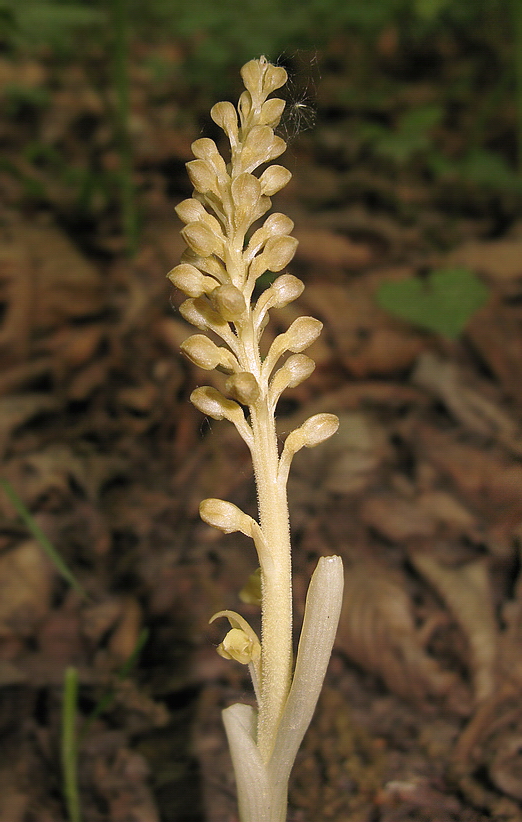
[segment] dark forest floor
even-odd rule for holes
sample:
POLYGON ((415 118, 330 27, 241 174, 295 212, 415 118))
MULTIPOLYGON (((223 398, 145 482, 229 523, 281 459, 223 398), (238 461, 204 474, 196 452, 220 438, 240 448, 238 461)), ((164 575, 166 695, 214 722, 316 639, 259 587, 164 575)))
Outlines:
MULTIPOLYGON (((318 118, 314 128, 292 137, 283 161, 295 175, 274 206, 294 219, 300 246, 290 270, 306 282, 299 302, 273 314, 271 333, 283 331, 298 312, 321 318, 326 328, 311 352, 318 368, 280 407, 280 430, 320 410, 339 414, 342 428, 331 442, 296 458, 290 486, 295 565, 296 621, 299 625, 308 579, 320 554, 341 553, 347 569, 345 609, 325 688, 296 764, 290 795, 290 822, 522 822, 522 585, 519 578, 522 513, 522 197, 518 186, 479 184, 449 172, 436 176, 428 162, 436 150, 421 143, 400 162, 376 150, 362 124, 396 124, 398 113, 441 102, 446 82, 472 59, 463 51, 444 56, 428 76, 413 70, 401 84, 389 80, 406 62, 390 33, 379 42, 380 71, 367 95, 353 92, 346 44, 334 44, 313 75, 318 118), (376 302, 380 285, 455 267, 472 270, 489 289, 489 297, 454 341, 389 315, 376 302)), ((91 81, 92 65, 58 66, 51 56, 0 61, 3 161, 0 171, 0 438, 4 476, 89 594, 85 599, 60 577, 0 491, 0 822, 67 822, 59 753, 64 670, 75 665, 80 682, 79 725, 108 690, 114 698, 89 727, 78 752, 83 822, 234 822, 234 783, 220 719, 221 708, 250 695, 243 668, 216 655, 220 629, 207 622, 215 610, 238 607, 237 593, 256 566, 252 550, 240 536, 221 537, 197 519, 199 500, 216 494, 254 512, 256 498, 245 446, 227 423, 207 423, 187 400, 204 376, 178 353, 189 332, 165 277, 185 248, 172 207, 191 192, 184 170, 192 142, 210 122, 147 72, 143 45, 133 66, 132 123, 138 196, 144 224, 137 255, 131 262, 123 254, 110 175, 118 163, 108 135, 104 96, 91 81), (135 668, 123 679, 116 676, 135 649, 144 628, 150 633, 135 668)), ((471 116, 461 102, 460 113, 434 128, 439 153, 458 156, 471 116)), ((512 152, 508 107, 500 112, 488 139, 512 152)), ((293 106, 302 126, 311 125, 310 110, 293 106)), ((175 62, 175 48, 161 55, 175 62)))

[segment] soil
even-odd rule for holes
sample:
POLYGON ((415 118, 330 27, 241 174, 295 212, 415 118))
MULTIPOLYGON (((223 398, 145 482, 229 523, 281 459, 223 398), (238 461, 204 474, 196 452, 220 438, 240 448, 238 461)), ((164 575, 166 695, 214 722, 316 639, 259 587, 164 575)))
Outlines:
MULTIPOLYGON (((396 135, 402 113, 447 100, 456 72, 471 63, 480 75, 484 55, 441 37, 429 72, 418 71, 417 56, 404 53, 393 29, 379 39, 365 94, 353 79, 358 44, 340 40, 310 68, 283 128, 290 146, 283 159, 294 177, 273 205, 294 219, 300 245, 290 270, 307 284, 300 301, 273 313, 267 334, 283 331, 298 313, 320 318, 325 332, 309 353, 318 364, 313 376, 283 399, 278 418, 281 436, 313 412, 338 413, 342 425, 334 440, 297 456, 289 485, 294 547, 296 631, 300 624, 307 583, 319 556, 338 552, 346 566, 346 597, 337 643, 315 717, 298 756, 290 791, 289 822, 522 822, 522 585, 520 576, 522 523, 522 187, 476 182, 453 171, 434 173, 433 156, 460 157, 480 89, 471 85, 467 105, 453 101, 428 140, 393 157, 377 150, 362 126, 378 124, 396 135), (455 267, 472 271, 488 292, 453 339, 384 310, 377 299, 382 283, 399 283, 455 267), (315 118, 308 103, 312 78, 315 118)), ((65 65, 52 53, 0 59, 2 165, 0 169, 0 439, 4 485, 0 491, 0 814, 2 822, 74 822, 67 800, 62 733, 66 671, 77 673, 77 767, 82 822, 235 822, 235 786, 219 713, 224 706, 253 698, 244 668, 215 654, 223 626, 207 623, 213 612, 231 607, 258 621, 256 607, 239 603, 238 593, 257 564, 247 538, 217 534, 198 520, 199 500, 216 494, 255 514, 255 493, 247 450, 230 425, 206 420, 187 401, 193 388, 208 377, 181 357, 178 346, 190 333, 166 276, 185 248, 172 207, 191 192, 183 164, 191 159, 190 143, 203 133, 216 136, 205 111, 189 107, 190 96, 150 70, 152 55, 178 65, 180 49, 141 45, 131 68, 135 184, 142 228, 135 257, 126 256, 116 188, 118 164, 103 88, 92 79, 101 56, 92 53, 65 65), (75 587, 58 571, 33 531, 38 526, 77 581, 75 587), (31 514, 32 528, 15 507, 10 488, 31 514)), ((508 101, 485 128, 482 140, 513 163, 514 112, 508 101)), ((301 56, 295 69, 301 78, 308 58, 301 56)))

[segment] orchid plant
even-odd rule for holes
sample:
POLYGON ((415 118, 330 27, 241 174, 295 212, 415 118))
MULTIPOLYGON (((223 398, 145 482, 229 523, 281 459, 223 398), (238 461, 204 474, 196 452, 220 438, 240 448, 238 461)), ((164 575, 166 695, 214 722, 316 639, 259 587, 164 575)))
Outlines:
POLYGON ((256 281, 267 272, 282 272, 295 254, 297 242, 291 235, 294 223, 282 213, 271 213, 258 228, 253 227, 271 207, 271 197, 286 185, 292 176, 286 168, 272 163, 287 148, 283 139, 274 133, 285 107, 284 100, 268 96, 287 82, 286 71, 262 58, 248 62, 241 71, 245 89, 236 108, 229 102, 220 102, 211 109, 212 120, 226 133, 231 149, 227 163, 212 139, 200 138, 191 145, 195 158, 186 165, 195 192, 175 209, 185 226, 181 232, 188 246, 180 263, 167 276, 188 297, 179 308, 183 318, 204 333, 191 336, 182 344, 182 351, 196 365, 209 371, 217 368, 227 376, 223 393, 210 385, 196 388, 190 401, 206 416, 231 421, 251 452, 258 498, 259 522, 230 502, 208 498, 199 505, 202 520, 226 533, 241 532, 254 541, 260 565, 258 594, 251 583, 248 595, 261 603, 261 640, 241 614, 227 610, 215 614, 210 621, 226 616, 231 627, 218 649, 222 656, 248 665, 259 709, 237 703, 224 710, 223 716, 235 773, 241 822, 285 822, 289 775, 302 739, 312 717, 330 657, 342 604, 343 570, 340 556, 321 557, 310 582, 295 667, 293 661, 291 552, 286 484, 293 455, 303 447, 314 447, 336 432, 338 417, 327 413, 313 415, 289 434, 280 452, 274 416, 279 397, 286 388, 296 387, 312 373, 316 363, 303 353, 319 336, 323 324, 311 317, 300 317, 272 342, 264 359, 260 350, 260 341, 272 308, 281 308, 300 296, 304 288, 302 281, 284 272, 254 300, 256 281), (263 173, 253 173, 265 164, 263 173))

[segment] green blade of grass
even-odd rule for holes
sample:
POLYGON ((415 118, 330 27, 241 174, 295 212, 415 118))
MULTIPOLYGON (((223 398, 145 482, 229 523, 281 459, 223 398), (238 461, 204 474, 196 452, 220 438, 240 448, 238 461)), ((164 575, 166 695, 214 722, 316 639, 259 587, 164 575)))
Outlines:
POLYGON ((16 511, 29 531, 45 552, 63 578, 84 598, 88 598, 88 594, 68 567, 58 553, 48 538, 36 522, 29 510, 28 510, 11 485, 5 478, 0 478, 0 485, 5 492, 16 511))
POLYGON ((76 726, 78 691, 78 677, 76 668, 68 667, 65 674, 64 693, 62 707, 62 725, 61 752, 64 796, 68 814, 69 822, 81 822, 81 818, 77 776, 77 759, 78 749, 76 735, 76 726))

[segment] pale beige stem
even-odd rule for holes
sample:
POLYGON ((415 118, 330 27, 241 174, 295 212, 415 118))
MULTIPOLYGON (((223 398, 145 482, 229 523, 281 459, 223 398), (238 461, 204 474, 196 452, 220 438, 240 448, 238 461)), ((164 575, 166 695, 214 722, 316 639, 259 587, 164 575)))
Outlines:
POLYGON ((266 398, 262 398, 252 409, 251 420, 254 437, 253 460, 258 497, 260 522, 271 560, 262 567, 262 629, 261 676, 258 733, 257 741, 263 761, 267 762, 271 754, 277 731, 291 683, 292 665, 292 603, 291 554, 288 511, 286 492, 278 485, 278 451, 274 418, 268 409, 266 398))
POLYGON ((260 557, 262 586, 262 603, 261 680, 259 690, 259 715, 257 741, 263 761, 267 762, 271 754, 278 727, 291 684, 292 670, 292 596, 291 551, 288 508, 286 489, 279 482, 279 456, 274 414, 269 402, 268 379, 263 373, 251 306, 249 306, 247 319, 242 326, 240 336, 242 347, 240 358, 244 366, 256 376, 260 390, 259 398, 250 408, 253 439, 251 450, 258 499, 259 521, 267 549, 260 557))

